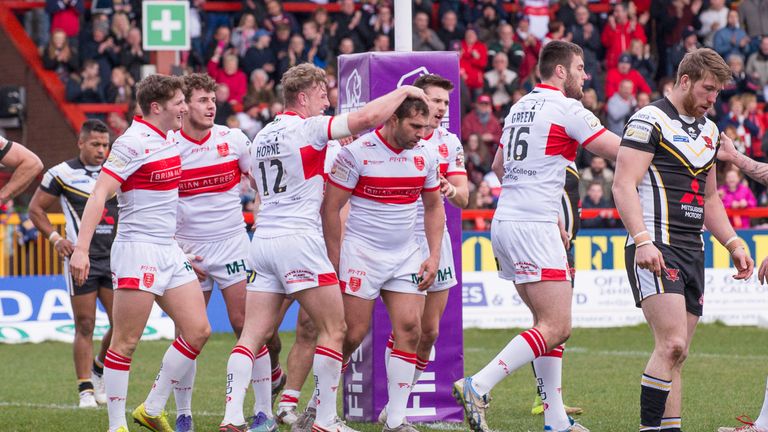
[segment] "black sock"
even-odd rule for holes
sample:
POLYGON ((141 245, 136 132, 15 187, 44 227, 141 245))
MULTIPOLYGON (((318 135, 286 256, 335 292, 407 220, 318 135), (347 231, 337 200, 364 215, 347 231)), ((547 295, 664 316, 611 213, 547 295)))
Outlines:
POLYGON ((647 431, 660 430, 667 397, 671 388, 671 381, 667 381, 643 374, 641 381, 641 422, 640 431, 647 431))
POLYGON ((89 390, 93 393, 94 387, 91 380, 90 379, 86 379, 84 380, 78 380, 78 391, 81 392, 89 390))
POLYGON ((103 363, 98 360, 98 358, 94 358, 92 369, 94 373, 95 374, 100 377, 102 376, 104 372, 104 368, 103 363))

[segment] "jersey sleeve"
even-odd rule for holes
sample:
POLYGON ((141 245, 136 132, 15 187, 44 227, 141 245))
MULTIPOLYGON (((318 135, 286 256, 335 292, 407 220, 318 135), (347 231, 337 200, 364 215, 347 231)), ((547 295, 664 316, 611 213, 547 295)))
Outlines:
POLYGON ((438 190, 440 185, 439 174, 439 162, 437 158, 432 156, 430 152, 424 152, 428 155, 426 177, 423 188, 424 191, 431 192, 438 190))
POLYGON ((342 146, 341 146, 339 142, 335 140, 332 140, 328 142, 324 163, 324 173, 328 174, 332 168, 342 146))
POLYGON ((579 102, 574 102, 568 111, 568 120, 565 127, 567 135, 578 142, 582 146, 586 146, 606 130, 597 117, 592 112, 588 110, 579 102))
POLYGON ((326 146, 328 141, 332 139, 331 132, 331 125, 334 117, 330 116, 315 116, 310 118, 305 119, 303 126, 305 133, 309 140, 309 142, 315 149, 322 150, 326 146))
POLYGON ((55 166, 44 173, 43 178, 39 187, 42 191, 55 196, 60 196, 63 192, 63 188, 61 183, 57 175, 55 166))
POLYGON ((123 182, 141 167, 145 157, 140 150, 141 144, 137 142, 131 137, 120 137, 115 141, 108 157, 102 168, 102 172, 116 179, 121 183, 123 182))
POLYGON ((7 139, 6 143, 1 146, 0 147, 0 161, 9 153, 13 145, 13 141, 7 139))
POLYGON ((658 129, 653 116, 643 110, 640 110, 630 118, 624 129, 620 146, 629 147, 638 150, 651 153, 655 153, 660 137, 658 129))
POLYGON ((250 154, 251 140, 239 129, 232 129, 233 139, 237 147, 239 168, 243 174, 248 174, 250 171, 250 154))
POLYGON ((446 141, 449 151, 449 164, 446 175, 448 177, 455 175, 468 175, 464 163, 465 157, 462 143, 459 140, 457 136, 453 134, 449 134, 446 141))
POLYGON ((351 151, 346 147, 342 147, 331 168, 328 174, 328 181, 335 186, 350 192, 353 191, 358 182, 360 174, 360 167, 351 151))

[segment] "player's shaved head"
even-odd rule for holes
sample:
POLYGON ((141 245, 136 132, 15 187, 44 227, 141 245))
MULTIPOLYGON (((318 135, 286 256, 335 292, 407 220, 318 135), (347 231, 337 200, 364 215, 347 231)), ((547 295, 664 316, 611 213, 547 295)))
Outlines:
POLYGON ((218 84, 215 81, 210 75, 202 73, 193 73, 183 77, 184 85, 184 93, 186 102, 190 102, 194 90, 200 90, 207 92, 215 93, 218 84))
POLYGON ((721 84, 725 84, 732 79, 732 71, 720 55, 710 48, 700 48, 686 54, 679 65, 676 80, 676 85, 680 83, 681 77, 687 75, 692 83, 696 83, 709 75, 721 84))
POLYGON ((184 90, 184 84, 181 78, 177 77, 158 74, 154 74, 145 78, 138 83, 136 87, 136 95, 138 104, 145 116, 151 113, 151 104, 154 102, 162 105, 172 99, 176 94, 177 90, 184 90))
POLYGON ((281 83, 283 90, 283 96, 285 105, 287 106, 295 104, 299 93, 308 91, 318 85, 326 86, 326 74, 324 70, 309 63, 302 63, 302 64, 292 67, 282 75, 281 83))
POLYGON ((539 60, 539 72, 542 80, 550 79, 554 75, 555 69, 559 64, 569 70, 574 57, 575 56, 583 57, 583 49, 577 45, 566 41, 556 40, 550 42, 541 50, 539 60))

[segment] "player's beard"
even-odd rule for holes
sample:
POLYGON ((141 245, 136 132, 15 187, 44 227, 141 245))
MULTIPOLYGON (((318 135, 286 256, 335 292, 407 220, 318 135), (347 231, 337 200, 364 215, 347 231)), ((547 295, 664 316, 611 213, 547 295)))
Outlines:
POLYGON ((564 85, 564 92, 566 97, 575 99, 580 101, 583 97, 583 93, 582 86, 578 84, 575 76, 568 71, 564 85))
POLYGON ((693 86, 690 86, 686 92, 682 102, 683 106, 684 114, 687 115, 698 118, 699 117, 695 98, 693 94, 693 86))

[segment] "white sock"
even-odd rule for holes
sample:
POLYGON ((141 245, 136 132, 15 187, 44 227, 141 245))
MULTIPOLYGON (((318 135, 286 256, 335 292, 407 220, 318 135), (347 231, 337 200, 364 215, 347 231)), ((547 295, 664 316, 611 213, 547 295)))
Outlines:
POLYGON ((414 387, 417 384, 420 377, 427 367, 429 363, 429 359, 425 360, 417 355, 417 361, 414 374, 413 382, 412 383, 414 387))
POLYGON ((388 341, 386 345, 385 352, 385 368, 388 368, 388 366, 392 351, 394 347, 394 334, 390 333, 388 341))
POLYGON ((127 357, 120 355, 110 350, 107 350, 104 363, 104 372, 103 376, 107 401, 107 405, 109 421, 109 430, 113 431, 122 426, 127 428, 126 415, 126 402, 128 387, 131 359, 127 357))
POLYGON ((233 349, 229 357, 227 365, 227 386, 225 404, 225 415, 221 424, 241 425, 245 424, 245 420, 243 412, 243 405, 247 389, 251 379, 254 357, 253 352, 245 346, 237 345, 233 349))
POLYGON ((177 417, 181 415, 191 415, 192 392, 196 374, 196 359, 192 366, 184 376, 174 387, 174 395, 176 406, 177 417))
POLYGON ((272 369, 268 350, 265 344, 256 355, 253 363, 251 375, 251 383, 255 397, 255 401, 253 409, 254 415, 262 412, 269 417, 273 417, 272 410, 271 387, 271 373, 272 369))
POLYGON ((562 375, 562 358, 564 345, 560 345, 551 351, 544 354, 533 361, 534 371, 537 379, 537 383, 544 408, 544 424, 556 430, 562 430, 566 429, 570 426, 570 422, 564 408, 561 391, 562 375))
POLYGON ((321 427, 326 427, 331 425, 337 416, 337 393, 341 372, 342 358, 342 354, 335 350, 317 345, 313 361, 313 370, 316 384, 315 389, 317 411, 315 424, 321 427))
POLYGON ((405 417, 408 400, 412 386, 412 382, 416 365, 416 354, 403 352, 393 348, 389 362, 388 375, 388 402, 386 406, 387 412, 387 426, 393 428, 397 427, 405 421, 405 417))
POLYGON ((758 428, 768 429, 768 382, 766 388, 766 393, 764 399, 763 405, 759 417, 754 421, 755 426, 760 427, 758 428))
POLYGON ((278 408, 282 408, 297 407, 299 402, 300 392, 299 390, 286 389, 282 391, 278 404, 278 408))
POLYGON ((480 371, 472 377, 473 389, 480 395, 485 395, 497 384, 508 375, 522 366, 529 363, 546 352, 546 343, 540 332, 536 329, 532 328, 518 335, 510 341, 504 349, 489 363, 480 371))
POLYGON ((173 388, 175 383, 179 382, 194 364, 195 359, 200 353, 189 345, 180 334, 167 350, 163 358, 160 369, 153 385, 145 401, 145 409, 147 414, 151 416, 159 415, 163 410, 173 388))

